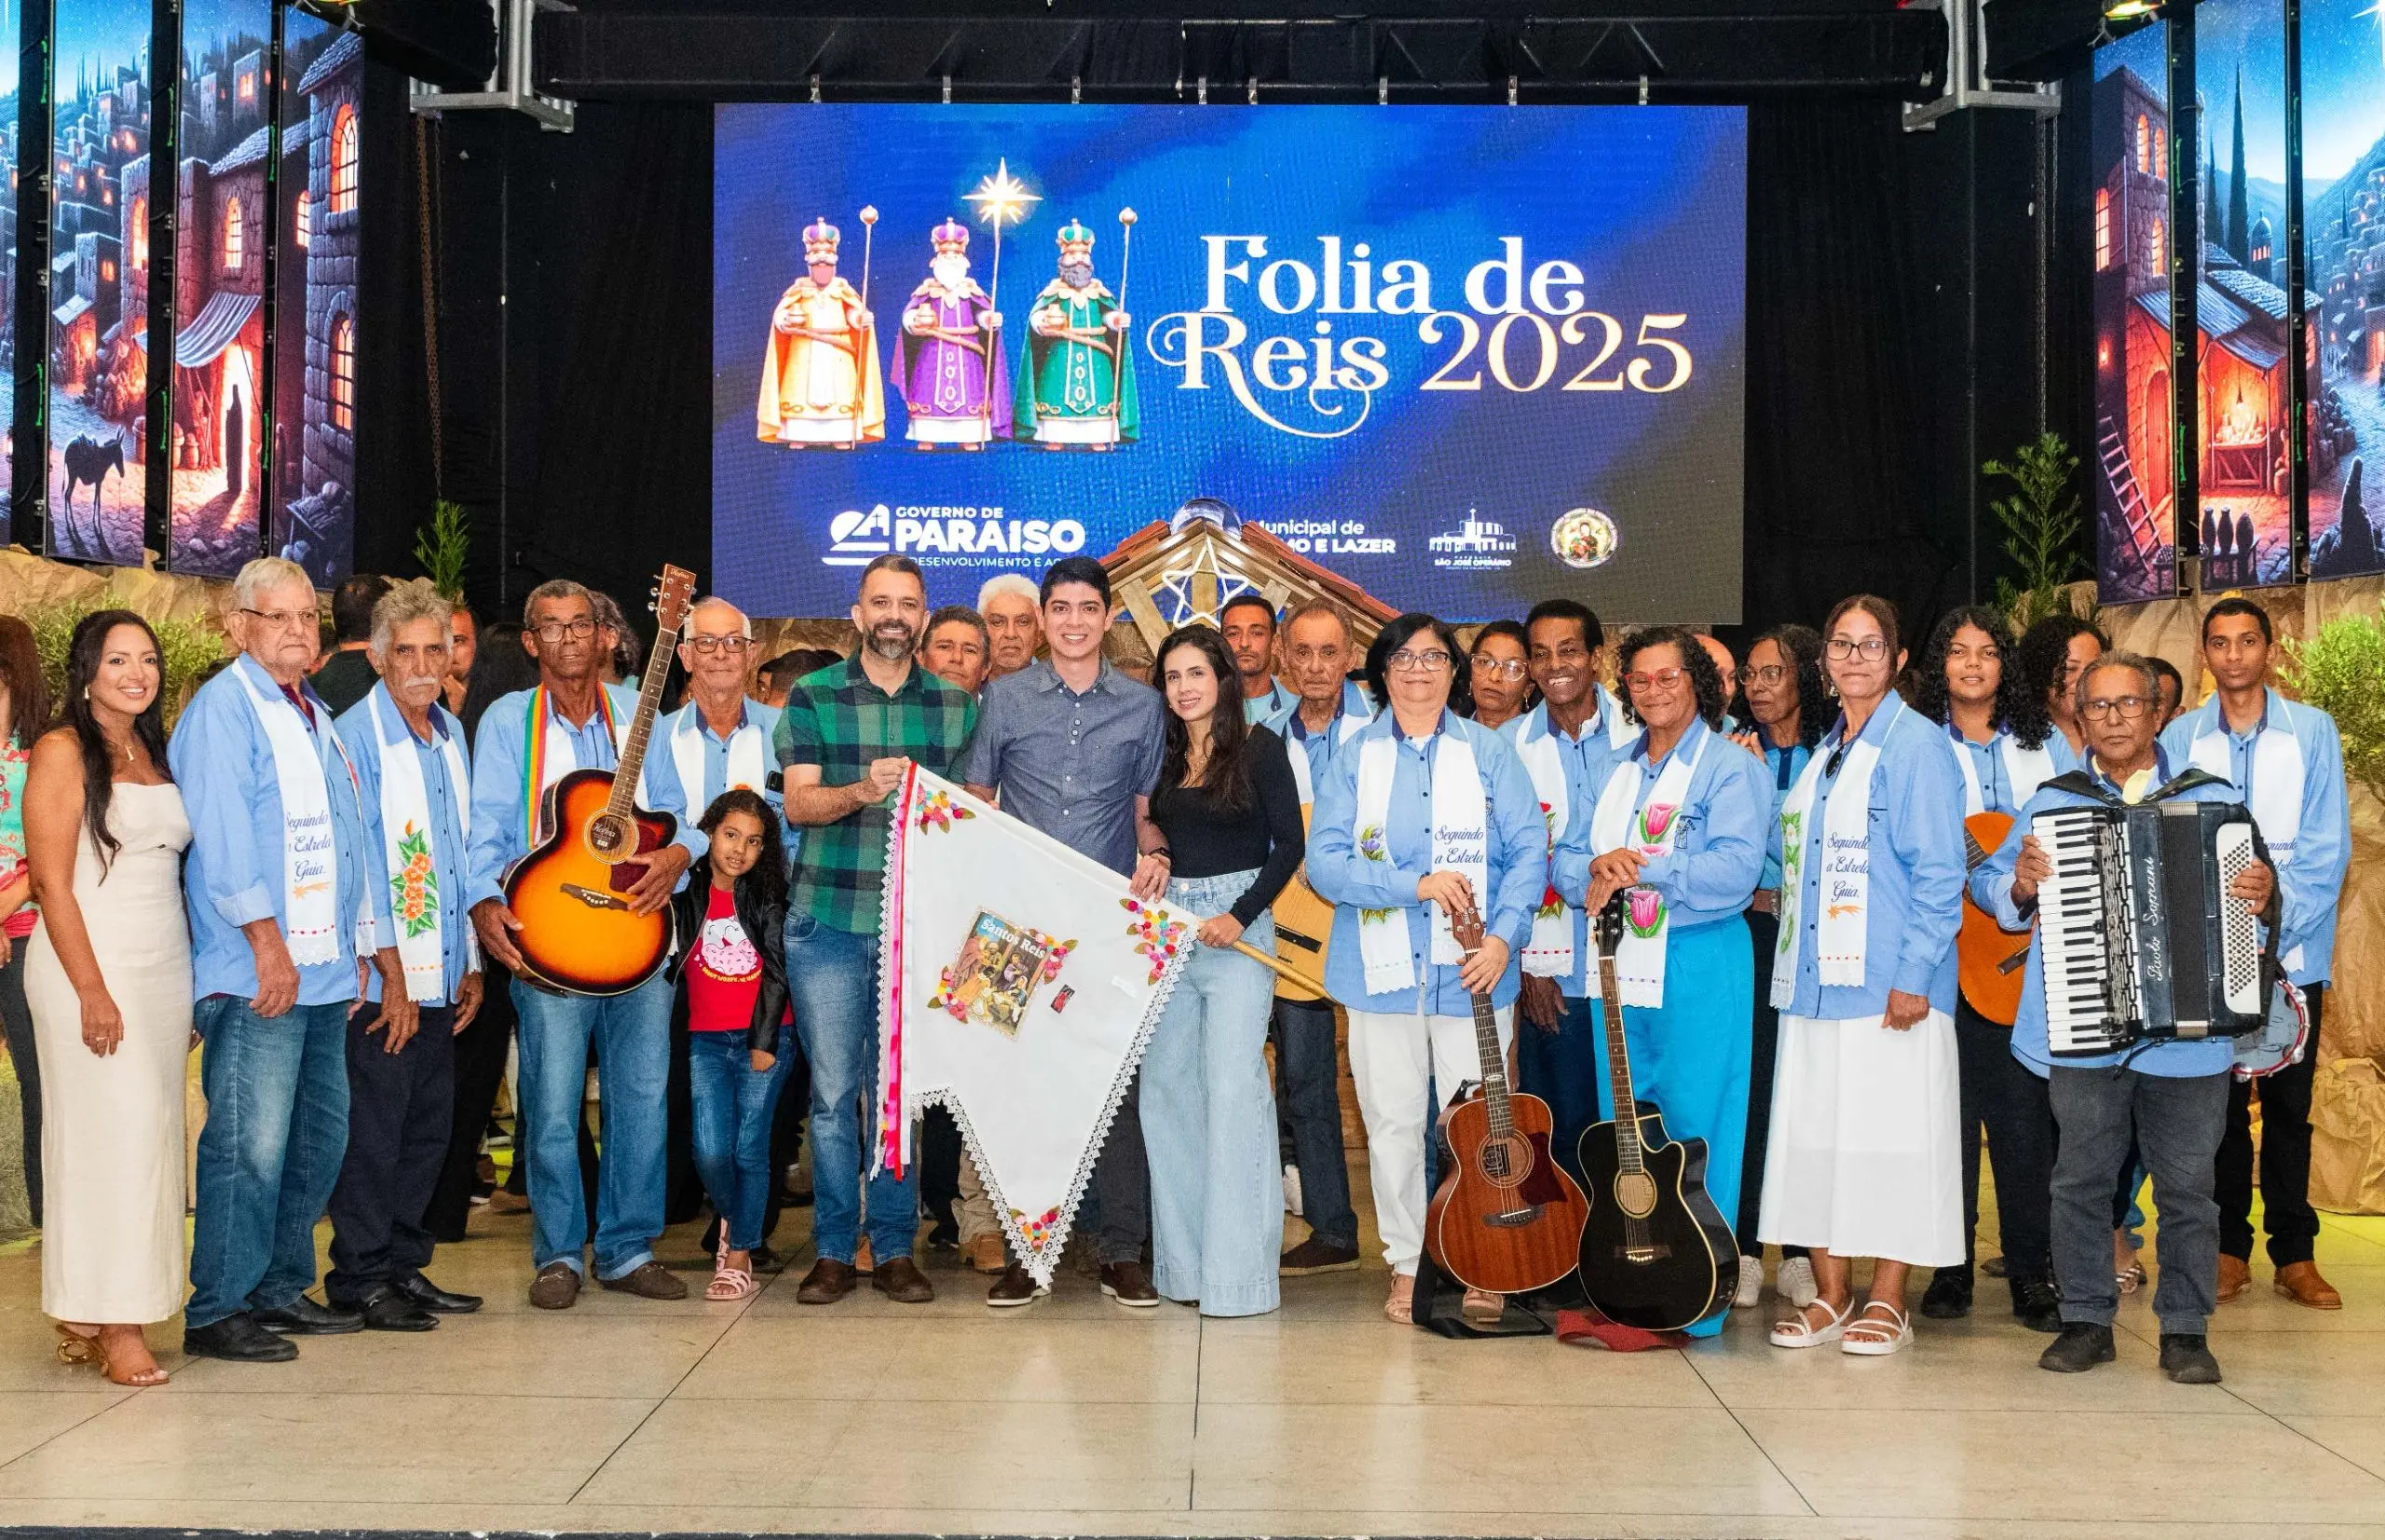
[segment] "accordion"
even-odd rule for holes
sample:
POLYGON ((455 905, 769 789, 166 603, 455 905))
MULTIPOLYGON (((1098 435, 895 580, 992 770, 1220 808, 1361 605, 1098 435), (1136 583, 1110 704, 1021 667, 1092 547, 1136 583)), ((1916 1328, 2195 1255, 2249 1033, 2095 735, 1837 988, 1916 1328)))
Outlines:
POLYGON ((2256 858, 2253 820, 2241 804, 2172 801, 2131 806, 2083 806, 2039 812, 2031 828, 2052 863, 2052 876, 2039 888, 2038 917, 2050 1053, 2055 1056, 2102 1055, 2150 1039, 2232 1036, 2256 1030, 2264 1021, 2263 950, 2254 916, 2227 889, 2256 858))

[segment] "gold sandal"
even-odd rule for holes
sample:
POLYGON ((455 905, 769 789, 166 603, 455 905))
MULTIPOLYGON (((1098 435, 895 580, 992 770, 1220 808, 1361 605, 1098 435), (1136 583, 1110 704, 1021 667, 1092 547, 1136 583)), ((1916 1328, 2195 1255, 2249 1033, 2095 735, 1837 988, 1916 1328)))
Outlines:
POLYGON ((59 1338, 56 1350, 59 1362, 71 1367, 97 1364, 104 1366, 104 1359, 98 1346, 96 1335, 88 1336, 76 1331, 62 1322, 54 1322, 54 1327, 59 1338))

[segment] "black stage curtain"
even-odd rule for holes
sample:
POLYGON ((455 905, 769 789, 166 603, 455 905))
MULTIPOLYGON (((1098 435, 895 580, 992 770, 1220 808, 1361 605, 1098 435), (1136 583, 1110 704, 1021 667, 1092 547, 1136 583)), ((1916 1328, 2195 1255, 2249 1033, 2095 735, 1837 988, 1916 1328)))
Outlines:
MULTIPOLYGON (((2004 563, 1977 466, 2036 435, 2049 409, 2043 355, 2070 371, 2086 341, 2041 340, 2039 125, 2025 113, 1968 112, 1924 134, 1901 132, 1893 102, 1794 100, 1751 108, 1744 624, 1727 638, 1781 620, 1816 623, 1835 597, 1864 588, 1890 596, 1917 634, 1947 606, 1991 593, 2004 563)), ((500 615, 544 577, 568 573, 638 603, 663 560, 705 572, 710 565, 711 107, 705 103, 586 103, 571 135, 546 133, 511 114, 455 114, 429 129, 441 320, 442 484, 476 514, 472 598, 500 615)), ((416 380, 382 383, 391 449, 375 449, 367 486, 405 445, 422 472, 429 465, 411 158, 400 214, 408 239, 382 250, 391 345, 411 338, 402 359, 375 355, 416 380)), ((392 495, 366 498, 366 515, 386 525, 359 548, 398 573, 429 499, 429 475, 393 471, 392 495)), ((2057 380, 2053 408, 2068 413, 2078 392, 2057 380)), ((412 157, 411 123, 397 148, 412 157)))

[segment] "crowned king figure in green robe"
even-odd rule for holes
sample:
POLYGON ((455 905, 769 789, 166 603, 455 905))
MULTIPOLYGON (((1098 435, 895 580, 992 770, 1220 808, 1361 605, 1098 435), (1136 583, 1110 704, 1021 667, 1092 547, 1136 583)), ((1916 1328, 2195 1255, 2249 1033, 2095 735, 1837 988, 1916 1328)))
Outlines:
POLYGON ((1016 377, 1014 435, 1053 449, 1107 450, 1138 437, 1138 415, 1129 318, 1113 294, 1092 274, 1093 231, 1072 219, 1058 232, 1059 269, 1030 304, 1025 361, 1016 377))

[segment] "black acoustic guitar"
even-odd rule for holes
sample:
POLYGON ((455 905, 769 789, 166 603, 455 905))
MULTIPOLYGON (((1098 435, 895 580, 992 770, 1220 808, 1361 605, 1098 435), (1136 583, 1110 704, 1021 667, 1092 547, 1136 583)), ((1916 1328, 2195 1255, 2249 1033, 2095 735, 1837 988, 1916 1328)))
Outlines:
POLYGON ((1737 1286, 1738 1255, 1734 1235, 1704 1185, 1709 1151, 1705 1139, 1673 1140, 1665 1131, 1658 1108, 1634 1099, 1615 957, 1626 926, 1629 890, 1616 894, 1595 920, 1611 1089, 1617 1118, 1588 1127, 1577 1147, 1590 1206, 1580 1247, 1578 1276, 1595 1308, 1616 1322, 1652 1332, 1680 1331, 1728 1308, 1737 1286))

